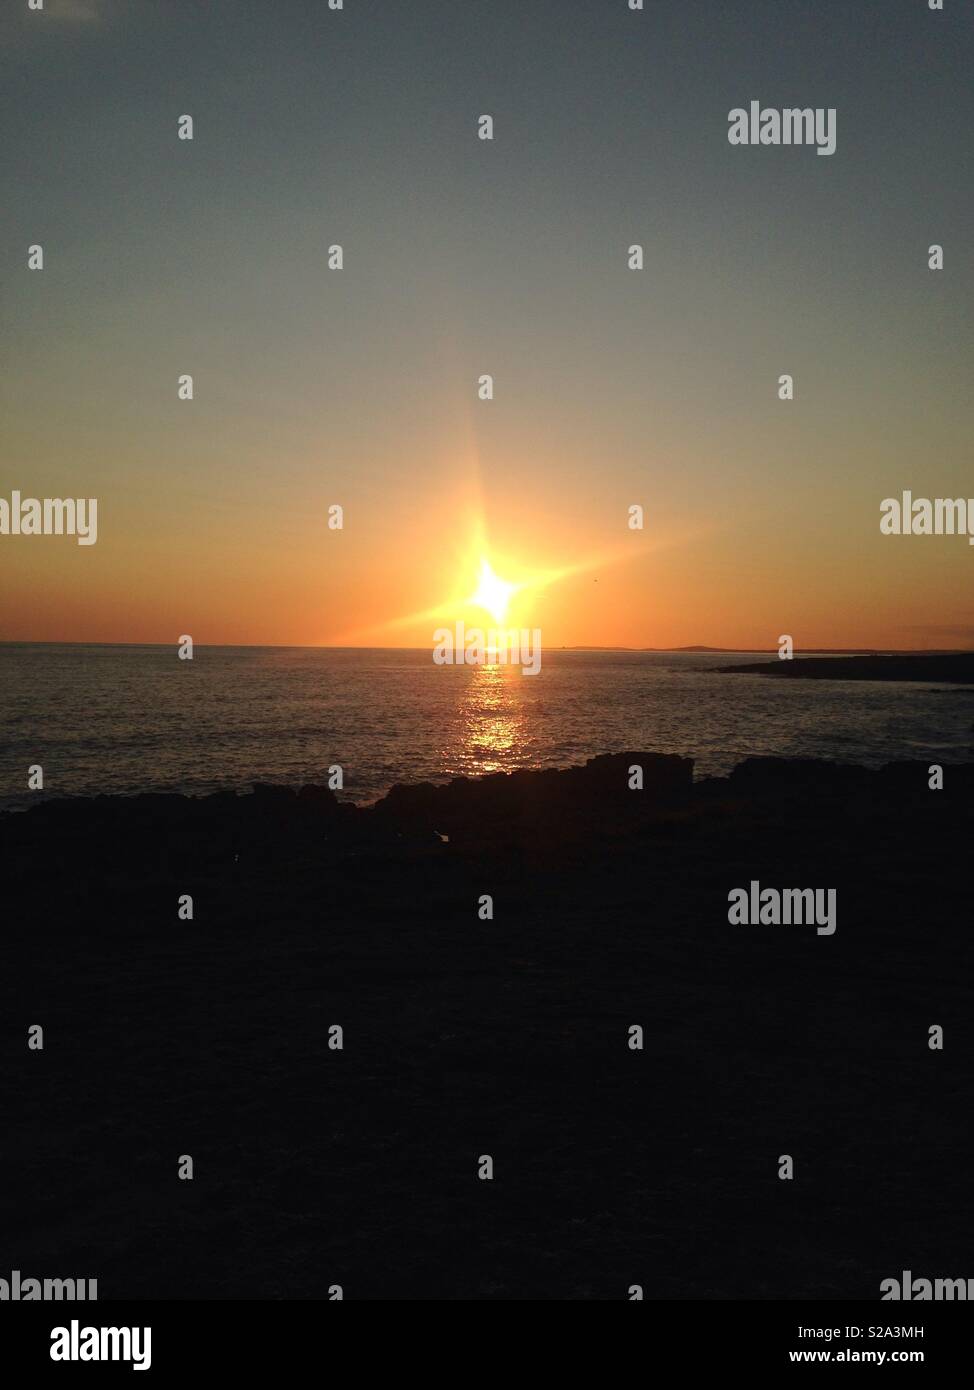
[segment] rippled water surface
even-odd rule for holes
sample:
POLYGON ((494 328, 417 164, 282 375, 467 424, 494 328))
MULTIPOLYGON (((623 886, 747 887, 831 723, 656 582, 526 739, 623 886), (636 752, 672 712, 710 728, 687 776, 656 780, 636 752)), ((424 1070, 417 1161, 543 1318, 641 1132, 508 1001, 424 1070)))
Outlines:
POLYGON ((545 651, 541 673, 527 678, 511 666, 438 667, 426 651, 287 648, 197 648, 194 661, 178 661, 174 647, 12 645, 0 645, 0 805, 25 804, 28 765, 42 764, 47 795, 166 789, 200 793, 263 780, 297 785, 325 781, 330 764, 343 766, 346 796, 363 803, 381 796, 393 783, 544 765, 571 765, 603 751, 655 750, 693 756, 698 776, 724 773, 748 755, 814 756, 870 765, 917 757, 947 762, 974 759, 974 693, 920 683, 790 681, 714 673, 717 666, 766 658, 708 654, 545 651))

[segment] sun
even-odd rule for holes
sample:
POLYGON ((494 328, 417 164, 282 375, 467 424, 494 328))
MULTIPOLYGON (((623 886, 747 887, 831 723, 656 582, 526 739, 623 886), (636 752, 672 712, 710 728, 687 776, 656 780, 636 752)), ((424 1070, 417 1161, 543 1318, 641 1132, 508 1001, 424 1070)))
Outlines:
POLYGON ((487 560, 482 557, 479 583, 476 592, 470 597, 469 602, 489 612, 498 623, 502 623, 506 616, 511 598, 520 586, 503 580, 496 574, 487 560))

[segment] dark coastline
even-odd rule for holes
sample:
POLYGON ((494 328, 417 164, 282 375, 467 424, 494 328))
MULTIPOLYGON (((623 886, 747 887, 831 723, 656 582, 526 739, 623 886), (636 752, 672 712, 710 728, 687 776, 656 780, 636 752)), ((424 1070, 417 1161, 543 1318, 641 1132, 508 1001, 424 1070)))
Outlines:
POLYGON ((798 679, 895 681, 927 681, 935 683, 957 683, 974 685, 974 653, 867 655, 827 657, 804 657, 799 654, 792 659, 714 668, 722 673, 756 675, 798 679))
POLYGON ((352 1299, 622 1299, 633 1282, 651 1299, 879 1299, 879 1281, 902 1270, 963 1277, 971 1272, 971 910, 966 868, 974 835, 974 765, 946 766, 943 791, 929 790, 927 764, 898 764, 876 771, 817 762, 749 760, 728 778, 693 782, 691 761, 642 752, 596 759, 584 768, 395 789, 372 809, 340 804, 328 790, 260 787, 252 794, 55 800, 0 819, 6 913, 1 998, 7 1045, 2 1241, 8 1269, 99 1278, 99 1298, 324 1298, 334 1282, 352 1299), (728 925, 727 892, 756 878, 766 885, 835 887, 838 931, 819 938, 813 927, 728 925), (478 1155, 494 1156, 495 1181, 477 1181, 478 1155), (27 1050, 26 1029, 44 1025, 44 1052, 27 1050), (194 1155, 194 1181, 177 1181, 177 1159, 194 1155), (177 920, 179 895, 193 894, 194 920, 177 920), (778 1180, 778 1157, 794 1156, 795 1180, 778 1180), (627 789, 632 763, 645 768, 645 790, 627 789), (944 1027, 944 1051, 927 1048, 930 1025, 944 1027), (344 1051, 328 1049, 329 1025, 343 1026, 344 1051), (644 1027, 644 1051, 628 1049, 630 1025, 644 1027), (495 920, 478 920, 478 898, 490 893, 495 920))

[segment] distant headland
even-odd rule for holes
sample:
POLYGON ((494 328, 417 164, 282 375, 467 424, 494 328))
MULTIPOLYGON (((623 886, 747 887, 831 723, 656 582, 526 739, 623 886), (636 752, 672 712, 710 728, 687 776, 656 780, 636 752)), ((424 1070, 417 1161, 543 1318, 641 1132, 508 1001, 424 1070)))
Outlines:
POLYGON ((820 680, 917 681, 974 685, 974 652, 944 654, 916 654, 864 655, 833 657, 802 657, 718 668, 721 673, 729 673, 820 680))

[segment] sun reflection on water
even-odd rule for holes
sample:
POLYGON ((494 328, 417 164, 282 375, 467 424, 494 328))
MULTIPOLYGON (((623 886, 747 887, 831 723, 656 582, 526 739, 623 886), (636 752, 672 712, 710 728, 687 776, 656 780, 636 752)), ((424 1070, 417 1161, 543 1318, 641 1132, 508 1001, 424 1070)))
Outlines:
POLYGON ((523 765, 525 745, 529 740, 529 718, 522 685, 523 678, 518 667, 497 663, 471 667, 458 710, 462 747, 458 750, 463 774, 474 777, 523 765))

